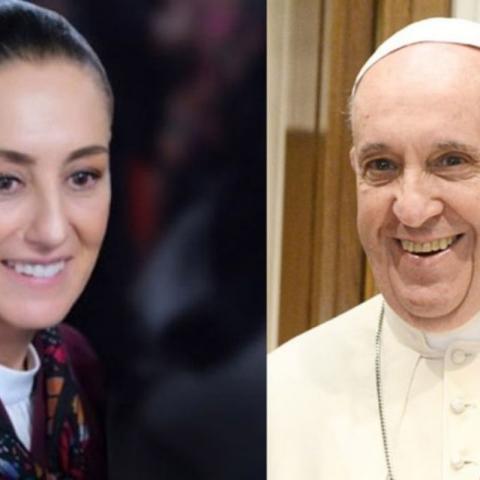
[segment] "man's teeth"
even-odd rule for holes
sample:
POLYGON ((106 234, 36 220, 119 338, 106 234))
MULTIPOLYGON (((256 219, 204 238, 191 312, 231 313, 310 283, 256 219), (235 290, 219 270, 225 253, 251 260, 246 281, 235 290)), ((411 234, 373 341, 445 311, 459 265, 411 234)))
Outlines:
POLYGON ((8 261, 4 263, 10 268, 14 269, 18 273, 27 276, 38 278, 52 278, 65 268, 65 261, 60 261, 45 265, 37 264, 21 263, 8 261))
POLYGON ((457 236, 452 236, 444 238, 435 240, 430 242, 420 243, 407 240, 401 240, 401 244, 403 249, 408 252, 413 253, 428 253, 441 251, 446 249, 453 243, 457 236))

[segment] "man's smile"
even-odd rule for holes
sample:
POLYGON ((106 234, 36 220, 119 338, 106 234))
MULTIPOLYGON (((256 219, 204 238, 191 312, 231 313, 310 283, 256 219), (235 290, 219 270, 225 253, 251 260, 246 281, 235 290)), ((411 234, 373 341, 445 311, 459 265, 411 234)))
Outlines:
POLYGON ((457 242, 463 234, 458 234, 450 236, 439 238, 433 240, 422 242, 405 239, 398 239, 398 242, 403 250, 409 253, 421 256, 430 256, 446 250, 453 244, 457 242))

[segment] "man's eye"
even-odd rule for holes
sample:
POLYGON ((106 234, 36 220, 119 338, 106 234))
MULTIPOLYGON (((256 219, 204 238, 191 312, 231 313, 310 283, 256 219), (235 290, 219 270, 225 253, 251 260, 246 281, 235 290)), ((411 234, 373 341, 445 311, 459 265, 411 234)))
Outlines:
POLYGON ((390 182, 392 180, 399 174, 399 166, 397 162, 387 158, 378 158, 366 161, 363 165, 361 174, 364 180, 369 183, 379 185, 390 182))
POLYGON ((439 162, 440 166, 450 167, 455 166, 462 165, 467 161, 461 156, 453 154, 449 154, 444 156, 439 159, 439 162))
POLYGON ((390 160, 386 159, 374 159, 367 163, 367 169, 379 171, 383 171, 396 170, 397 167, 396 167, 395 163, 390 160))
POLYGON ((0 174, 0 193, 14 193, 20 188, 21 184, 20 180, 13 176, 0 174))
POLYGON ((87 171, 80 171, 72 174, 69 179, 70 184, 73 188, 78 190, 83 189, 87 189, 93 187, 96 183, 100 176, 99 172, 87 171))

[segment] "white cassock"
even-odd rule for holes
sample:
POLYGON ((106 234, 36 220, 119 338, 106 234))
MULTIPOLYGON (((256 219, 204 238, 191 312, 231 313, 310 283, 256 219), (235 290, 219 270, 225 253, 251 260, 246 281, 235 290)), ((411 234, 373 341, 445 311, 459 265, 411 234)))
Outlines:
MULTIPOLYGON (((375 339, 383 298, 379 295, 344 314, 288 342, 269 355, 268 372, 268 480, 341 480, 348 479, 385 480, 387 472, 379 418, 375 373, 375 339)), ((466 341, 466 337, 480 339, 480 317, 472 320, 464 327, 448 334, 427 336, 402 320, 386 304, 382 337, 381 376, 387 435, 395 480, 480 479, 480 341, 466 341)))

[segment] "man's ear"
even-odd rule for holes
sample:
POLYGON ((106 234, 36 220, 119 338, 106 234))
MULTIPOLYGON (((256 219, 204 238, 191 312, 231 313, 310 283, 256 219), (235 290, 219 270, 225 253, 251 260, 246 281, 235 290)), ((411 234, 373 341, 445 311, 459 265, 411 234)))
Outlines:
POLYGON ((350 159, 350 164, 354 172, 357 173, 357 169, 358 165, 357 165, 355 148, 353 145, 352 148, 350 150, 350 155, 349 153, 350 159))

